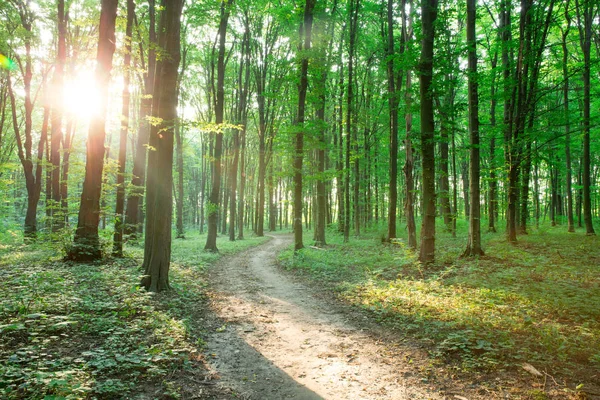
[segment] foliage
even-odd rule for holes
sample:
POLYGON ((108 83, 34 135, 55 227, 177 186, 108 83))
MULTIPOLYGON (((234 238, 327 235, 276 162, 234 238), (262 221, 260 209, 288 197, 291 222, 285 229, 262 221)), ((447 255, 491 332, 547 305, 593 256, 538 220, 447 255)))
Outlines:
MULTIPOLYGON (((174 241, 171 274, 172 291, 159 295, 152 295, 139 287, 141 248, 127 247, 125 259, 110 259, 98 265, 62 263, 59 249, 40 245, 3 245, 0 251, 0 291, 5 294, 0 301, 0 397, 7 399, 26 398, 120 398, 135 394, 146 393, 151 397, 178 398, 183 390, 177 381, 180 377, 204 371, 201 358, 203 322, 199 317, 206 306, 204 270, 219 258, 218 254, 198 251, 205 237, 188 233, 192 240, 174 241)), ((233 253, 263 242, 262 237, 236 242, 223 241, 219 246, 224 254, 233 253)))

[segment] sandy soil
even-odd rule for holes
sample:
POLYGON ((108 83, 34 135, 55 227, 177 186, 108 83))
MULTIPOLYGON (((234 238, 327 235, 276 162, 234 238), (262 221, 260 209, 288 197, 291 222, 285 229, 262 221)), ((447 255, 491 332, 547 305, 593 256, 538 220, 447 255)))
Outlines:
POLYGON ((349 316, 347 312, 289 275, 277 270, 276 255, 292 241, 290 236, 275 236, 267 243, 225 261, 213 270, 210 277, 212 290, 211 297, 212 308, 218 318, 213 321, 213 329, 207 340, 208 362, 221 393, 229 393, 221 398, 266 399, 438 399, 461 398, 418 383, 423 381, 423 365, 412 364, 411 354, 382 341, 380 336, 372 335, 355 316, 349 316))

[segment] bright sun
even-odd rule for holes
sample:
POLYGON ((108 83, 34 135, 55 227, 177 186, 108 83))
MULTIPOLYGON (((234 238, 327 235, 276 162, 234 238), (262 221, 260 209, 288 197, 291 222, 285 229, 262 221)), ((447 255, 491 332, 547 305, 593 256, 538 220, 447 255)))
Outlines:
POLYGON ((79 119, 88 119, 95 113, 99 111, 100 103, 100 98, 93 71, 83 71, 72 77, 66 77, 63 96, 63 102, 65 111, 79 119))

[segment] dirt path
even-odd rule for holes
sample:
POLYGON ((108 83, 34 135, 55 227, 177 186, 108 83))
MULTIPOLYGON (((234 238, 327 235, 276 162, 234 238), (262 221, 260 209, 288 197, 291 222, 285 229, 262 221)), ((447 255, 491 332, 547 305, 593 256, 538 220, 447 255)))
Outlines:
POLYGON ((265 244, 225 261, 211 273, 212 299, 213 309, 222 322, 208 337, 208 353, 209 365, 220 378, 219 385, 229 389, 232 397, 246 399, 442 399, 441 395, 418 388, 401 377, 408 376, 400 364, 408 364, 383 345, 351 322, 337 307, 319 299, 309 287, 295 281, 277 269, 276 255, 291 242, 291 237, 277 236, 265 244))

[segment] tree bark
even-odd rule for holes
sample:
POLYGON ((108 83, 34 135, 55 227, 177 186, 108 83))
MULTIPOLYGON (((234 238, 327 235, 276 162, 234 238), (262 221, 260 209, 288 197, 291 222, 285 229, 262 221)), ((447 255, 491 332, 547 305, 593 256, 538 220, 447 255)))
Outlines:
POLYGON ((591 44, 593 19, 596 14, 595 8, 597 7, 596 2, 588 0, 576 0, 576 7, 580 37, 580 44, 584 58, 583 73, 583 119, 582 123, 583 139, 583 163, 582 174, 583 196, 583 215, 586 231, 586 235, 595 235, 592 218, 591 193, 591 176, 590 172, 591 168, 590 145, 590 116, 591 94, 590 69, 591 67, 591 44))
MULTIPOLYGON (((148 152, 147 148, 151 126, 148 119, 152 112, 156 59, 155 4, 155 0, 149 0, 149 36, 148 61, 144 75, 144 97, 140 100, 139 119, 139 125, 136 143, 136 147, 132 176, 126 209, 124 233, 132 239, 137 238, 137 233, 142 231, 143 219, 143 212, 140 206, 143 202, 146 178, 146 165, 148 152)), ((143 53, 140 58, 143 63, 143 53)))
POLYGON ((64 87, 64 69, 66 61, 66 33, 65 0, 57 0, 57 16, 58 38, 57 56, 52 84, 53 92, 57 94, 54 98, 51 113, 50 159, 52 166, 51 178, 52 192, 52 231, 55 232, 64 227, 64 216, 61 210, 61 185, 60 181, 61 173, 60 163, 61 153, 62 129, 62 102, 64 87))
POLYGON ((66 257, 76 261, 88 261, 98 259, 102 256, 98 233, 100 210, 100 200, 102 188, 102 174, 104 163, 104 154, 105 126, 108 90, 113 57, 115 49, 115 23, 117 11, 117 0, 102 0, 100 21, 96 73, 96 79, 100 94, 100 111, 91 119, 88 137, 86 160, 86 168, 77 225, 73 245, 66 257))
POLYGON ((420 107, 421 131, 422 181, 423 211, 423 217, 421 231, 421 245, 419 258, 422 263, 432 263, 435 258, 435 216, 436 212, 435 179, 434 114, 433 101, 431 90, 433 74, 433 61, 435 30, 434 26, 437 16, 438 0, 422 0, 421 7, 422 28, 423 32, 420 66, 420 95, 421 103, 420 107))
POLYGON ((208 231, 207 240, 204 249, 208 251, 218 252, 216 241, 218 230, 218 214, 219 200, 221 188, 221 168, 223 145, 223 136, 221 125, 224 119, 224 89, 225 67, 225 42, 230 9, 232 2, 221 0, 221 15, 218 33, 219 37, 219 42, 217 66, 217 82, 215 112, 215 122, 218 127, 215 137, 214 155, 211 161, 213 174, 212 175, 212 186, 208 204, 208 231))
POLYGON ((468 91, 469 113, 470 153, 470 197, 469 232, 467 246, 463 256, 478 256, 484 254, 481 245, 480 208, 480 160, 479 119, 478 115, 479 109, 476 40, 476 0, 467 0, 467 23, 468 69, 468 91))
MULTIPOLYGON (((406 218, 408 239, 408 247, 412 249, 417 249, 416 226, 414 208, 414 201, 415 193, 413 172, 414 170, 414 159, 412 143, 412 97, 411 93, 412 87, 412 72, 408 69, 406 73, 405 98, 405 128, 406 132, 405 143, 405 149, 406 155, 404 169, 406 192, 404 206, 404 213, 406 218)), ((402 34, 404 43, 408 43, 412 36, 412 29, 409 18, 406 12, 406 6, 402 10, 402 34)))
MULTIPOLYGON (((388 217, 388 231, 387 240, 390 241, 396 238, 396 211, 398 207, 398 101, 396 95, 396 84, 395 86, 396 75, 394 69, 394 0, 388 0, 387 7, 387 68, 388 90, 388 104, 390 116, 390 177, 388 217)), ((404 9, 406 1, 402 1, 401 9, 404 9)))
POLYGON ((174 132, 177 121, 178 85, 178 71, 180 59, 180 29, 183 0, 162 0, 158 45, 166 55, 157 64, 155 83, 155 97, 153 101, 153 115, 160 123, 152 128, 150 141, 153 151, 148 160, 148 193, 146 197, 147 225, 145 233, 144 274, 141 284, 147 291, 158 292, 169 288, 169 273, 171 250, 172 203, 174 132))
POLYGON ((561 32, 563 54, 562 61, 563 83, 563 104, 565 123, 565 151, 566 173, 567 208, 568 232, 575 232, 573 209, 572 180, 572 169, 571 152, 570 148, 571 144, 570 127, 569 89, 569 74, 568 65, 569 51, 567 45, 567 38, 569 33, 571 20, 569 17, 569 10, 568 10, 570 1, 567 1, 565 14, 567 21, 567 25, 564 31, 561 32))
POLYGON ((113 255, 119 257, 123 257, 123 231, 124 225, 125 175, 126 160, 129 123, 130 97, 129 89, 131 72, 131 58, 133 18, 135 8, 135 4, 134 0, 127 0, 127 15, 125 45, 122 100, 121 127, 119 145, 116 204, 113 243, 113 255))
POLYGON ((305 108, 308 83, 308 75, 309 55, 307 54, 311 47, 311 41, 313 18, 313 11, 316 0, 306 0, 304 10, 304 17, 300 29, 300 43, 299 47, 300 63, 300 83, 298 87, 298 112, 296 120, 297 124, 297 131, 294 140, 294 144, 295 152, 293 158, 293 204, 294 222, 293 226, 294 232, 294 250, 297 251, 303 248, 303 236, 302 217, 303 205, 302 196, 303 192, 302 181, 302 173, 304 152, 305 108))

